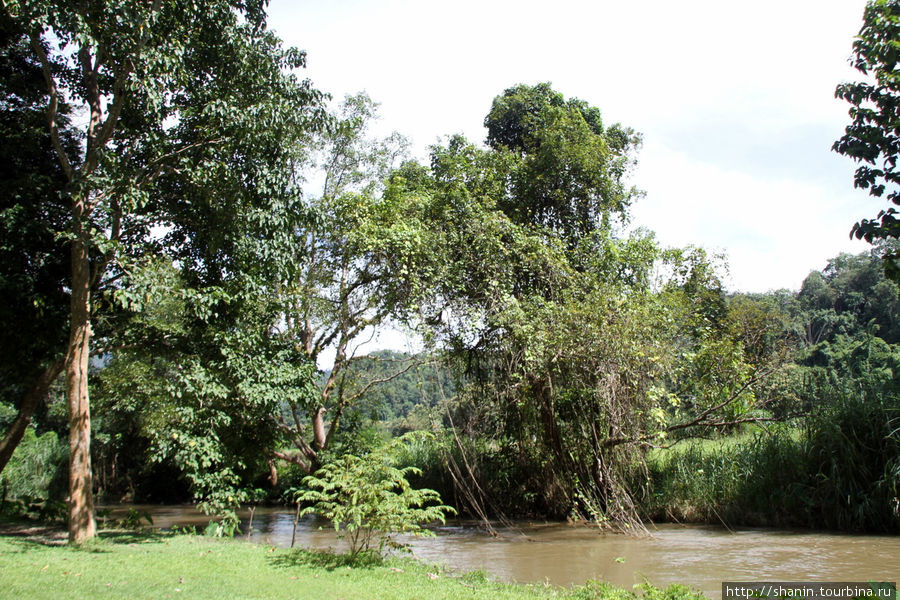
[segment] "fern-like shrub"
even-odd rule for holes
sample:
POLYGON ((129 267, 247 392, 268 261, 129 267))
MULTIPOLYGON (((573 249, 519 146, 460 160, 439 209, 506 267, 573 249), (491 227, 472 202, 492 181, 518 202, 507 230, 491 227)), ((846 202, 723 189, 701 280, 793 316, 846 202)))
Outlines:
POLYGON ((392 456, 397 450, 411 441, 411 437, 406 435, 365 456, 345 455, 302 480, 307 489, 298 493, 297 501, 307 505, 299 515, 315 514, 331 521, 341 537, 348 539, 351 556, 376 549, 380 555, 387 548, 403 548, 396 540, 396 534, 431 536, 436 534, 422 525, 438 521, 444 524, 447 513, 456 513, 453 508, 442 504, 439 494, 434 490, 413 488, 407 480, 408 475, 421 473, 414 467, 398 467, 393 464, 392 456))

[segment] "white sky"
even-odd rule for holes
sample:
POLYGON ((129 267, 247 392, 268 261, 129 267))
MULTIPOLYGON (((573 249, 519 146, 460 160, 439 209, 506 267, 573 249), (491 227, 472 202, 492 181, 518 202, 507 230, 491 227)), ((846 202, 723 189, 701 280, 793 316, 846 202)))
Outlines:
POLYGON ((742 292, 799 287, 805 275, 842 251, 861 252, 869 245, 848 238, 853 222, 877 215, 880 203, 852 185, 853 162, 829 150, 849 120, 846 103, 833 98, 837 83, 860 78, 848 64, 852 41, 860 26, 865 0, 759 0, 750 3, 715 0, 574 1, 538 2, 526 1, 333 0, 326 2, 270 1, 270 26, 288 43, 308 51, 307 75, 318 88, 338 98, 364 89, 381 105, 383 133, 394 129, 411 139, 416 156, 425 159, 427 146, 446 135, 461 133, 476 143, 484 140, 483 120, 494 97, 512 85, 548 81, 566 97, 578 97, 600 108, 607 123, 620 122, 642 133, 645 141, 632 182, 648 194, 634 206, 632 223, 653 230, 664 244, 680 246, 691 244, 726 253, 730 267, 729 289, 742 292))

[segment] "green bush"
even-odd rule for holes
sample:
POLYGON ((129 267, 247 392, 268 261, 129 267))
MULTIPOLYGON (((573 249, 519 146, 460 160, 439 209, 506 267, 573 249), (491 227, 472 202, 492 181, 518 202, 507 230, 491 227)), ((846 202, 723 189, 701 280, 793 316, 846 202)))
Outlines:
POLYGON ((440 495, 431 489, 415 489, 408 483, 407 476, 418 471, 413 467, 394 467, 391 454, 399 447, 411 441, 410 435, 406 435, 365 456, 346 455, 304 479, 304 483, 309 489, 298 493, 297 501, 311 504, 301 511, 301 516, 314 513, 331 521, 335 528, 350 542, 350 554, 354 556, 370 550, 377 541, 377 553, 383 553, 386 546, 400 547, 393 535, 398 533, 433 537, 433 532, 423 528, 423 524, 436 521, 444 522, 446 514, 454 511, 451 507, 440 504, 440 495))

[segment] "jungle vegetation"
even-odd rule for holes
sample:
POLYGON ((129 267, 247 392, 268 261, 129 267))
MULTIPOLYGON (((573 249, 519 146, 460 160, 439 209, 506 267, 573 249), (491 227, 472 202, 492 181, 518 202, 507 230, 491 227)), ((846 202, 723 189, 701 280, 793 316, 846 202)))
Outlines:
MULTIPOLYGON (((636 526, 647 516, 769 522, 899 531, 900 459, 896 371, 900 357, 900 302, 890 266, 898 251, 891 210, 853 230, 876 244, 868 254, 837 256, 793 291, 731 295, 722 284, 725 260, 698 247, 665 248, 645 229, 629 226, 630 208, 643 194, 629 183, 642 141, 638 131, 605 119, 598 108, 544 84, 511 86, 496 96, 485 118, 485 143, 453 136, 433 146, 425 164, 409 159, 402 135, 372 136, 378 105, 363 92, 336 102, 298 76, 306 57, 267 31, 262 1, 69 3, 25 0, 6 2, 0 17, 2 168, 0 275, 4 356, 0 363, 1 509, 65 518, 74 545, 95 536, 94 501, 193 501, 222 519, 222 531, 233 531, 235 508, 247 501, 293 502, 344 466, 364 465, 400 433, 427 430, 392 459, 390 468, 435 491, 458 511, 487 519, 523 516, 583 519, 613 527, 636 526), (387 327, 410 332, 421 352, 361 351, 373 332, 387 327), (792 481, 783 498, 755 505, 738 483, 778 476, 792 481), (686 449, 690 439, 724 440, 735 434, 754 440, 708 453, 686 449), (723 463, 708 489, 684 489, 685 473, 709 472, 708 459, 723 463)), ((877 147, 889 169, 858 171, 856 183, 896 201, 893 138, 881 137, 877 147)), ((877 0, 867 9, 865 33, 896 23, 897 3, 877 0)), ((874 156, 847 137, 836 150, 870 163, 874 156)), ((865 94, 897 95, 887 83, 865 94)), ((896 57, 876 54, 890 72, 896 57)), ((841 87, 838 92, 853 102, 860 94, 841 87)))

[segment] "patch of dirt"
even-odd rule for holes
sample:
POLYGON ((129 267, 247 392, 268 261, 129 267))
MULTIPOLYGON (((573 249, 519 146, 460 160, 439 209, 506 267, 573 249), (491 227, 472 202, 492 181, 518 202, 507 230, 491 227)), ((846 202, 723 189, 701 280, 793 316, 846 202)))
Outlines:
POLYGON ((25 538, 31 541, 46 545, 59 546, 67 544, 67 532, 64 528, 57 526, 27 523, 4 523, 0 525, 0 536, 5 536, 25 538))

